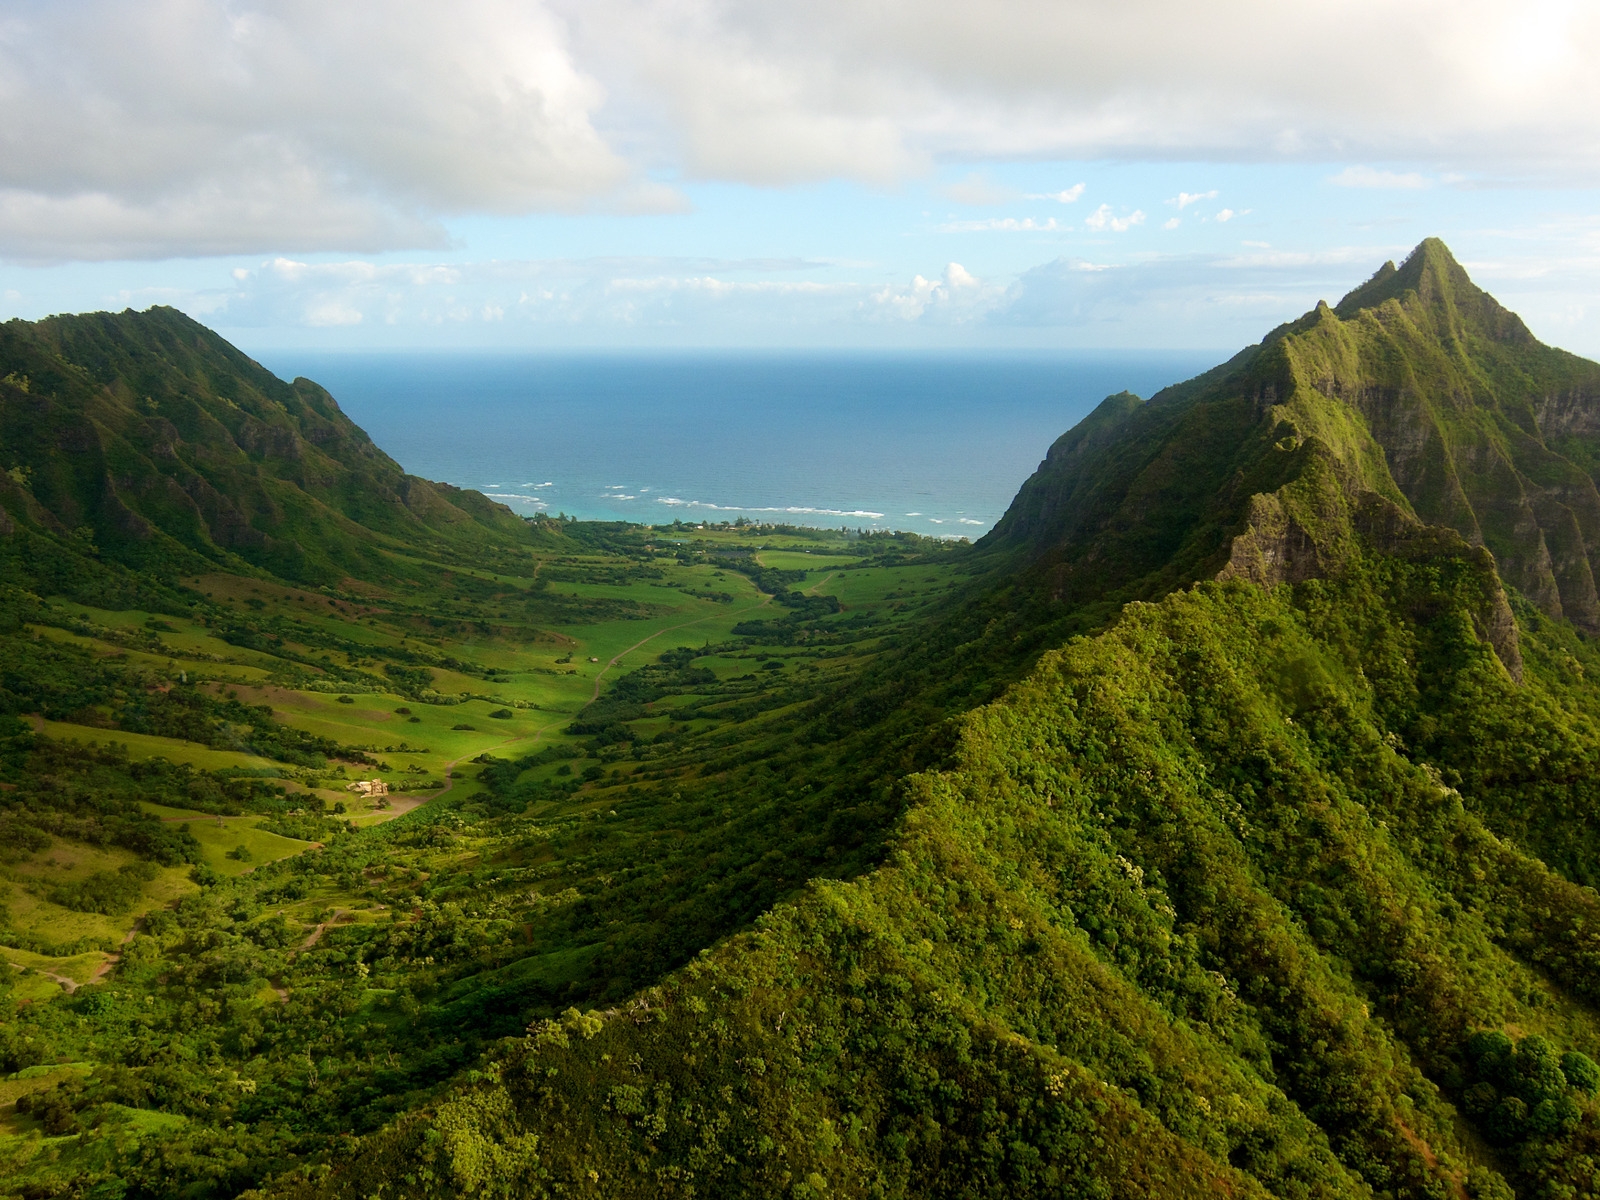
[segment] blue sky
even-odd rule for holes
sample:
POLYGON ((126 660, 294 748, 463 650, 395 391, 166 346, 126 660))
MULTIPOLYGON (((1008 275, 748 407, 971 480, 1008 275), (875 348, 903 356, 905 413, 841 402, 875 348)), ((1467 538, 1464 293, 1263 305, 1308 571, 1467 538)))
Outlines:
POLYGON ((1073 1, 819 0, 803 12, 752 0, 468 0, 457 6, 359 0, 335 7, 294 0, 163 0, 147 5, 19 0, 0 22, 0 87, 13 117, 0 132, 0 317, 174 303, 250 349, 759 347, 1232 348, 1353 285, 1430 234, 1443 237, 1481 283, 1522 314, 1542 339, 1600 357, 1600 85, 1590 67, 1600 43, 1595 6, 1555 0, 1346 1, 1310 8, 1230 0, 1207 6, 1138 0, 1115 8, 1073 1))

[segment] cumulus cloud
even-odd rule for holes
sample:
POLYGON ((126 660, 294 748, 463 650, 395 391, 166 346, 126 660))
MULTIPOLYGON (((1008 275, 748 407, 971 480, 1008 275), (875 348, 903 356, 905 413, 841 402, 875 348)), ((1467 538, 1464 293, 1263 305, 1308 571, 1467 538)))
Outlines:
POLYGON ((1085 219, 1085 227, 1095 231, 1108 231, 1122 233, 1145 222, 1145 214, 1138 210, 1125 216, 1117 217, 1109 205, 1103 204, 1085 219))
POLYGON ((1178 196, 1166 202, 1176 205, 1180 212, 1191 204, 1204 200, 1216 198, 1219 194, 1217 188, 1203 193, 1190 193, 1180 191, 1178 196))
POLYGON ((332 5, 309 0, 166 0, 143 4, 88 0, 74 4, 25 3, 9 6, 0 27, 0 96, 8 118, 0 127, 0 253, 12 258, 102 258, 322 249, 367 250, 444 242, 441 214, 574 208, 606 195, 623 198, 633 173, 592 124, 605 92, 571 58, 560 21, 542 6, 505 0, 465 0, 448 8, 416 0, 352 0, 332 5))
POLYGON ((959 263, 950 262, 941 278, 929 280, 919 274, 906 286, 891 286, 880 289, 871 296, 872 309, 865 314, 900 321, 926 321, 944 323, 961 323, 981 318, 1004 295, 1004 289, 986 286, 959 263))
POLYGON ((12 0, 0 14, 0 254, 15 260, 395 248, 442 244, 452 215, 574 209, 661 210, 684 202, 665 180, 728 180, 769 187, 840 176, 887 187, 942 162, 1047 159, 1427 162, 1429 176, 1358 166, 1333 177, 1342 186, 1410 187, 1463 172, 1592 181, 1600 164, 1600 6, 1552 0, 1359 0, 1335 5, 1072 0, 817 0, 807 5, 715 0, 327 0, 12 0))

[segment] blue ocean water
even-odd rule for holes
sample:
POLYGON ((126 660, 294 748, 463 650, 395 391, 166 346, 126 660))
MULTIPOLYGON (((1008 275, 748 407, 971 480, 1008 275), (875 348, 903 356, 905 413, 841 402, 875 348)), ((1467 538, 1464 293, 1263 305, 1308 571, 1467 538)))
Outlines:
POLYGON ((284 378, 306 375, 328 388, 348 414, 411 473, 484 491, 517 510, 655 523, 749 518, 819 526, 901 529, 942 536, 979 536, 993 525, 1053 441, 1107 395, 1126 388, 1146 397, 1219 361, 1213 353, 994 354, 772 353, 561 355, 277 353, 263 354, 263 363, 284 378))

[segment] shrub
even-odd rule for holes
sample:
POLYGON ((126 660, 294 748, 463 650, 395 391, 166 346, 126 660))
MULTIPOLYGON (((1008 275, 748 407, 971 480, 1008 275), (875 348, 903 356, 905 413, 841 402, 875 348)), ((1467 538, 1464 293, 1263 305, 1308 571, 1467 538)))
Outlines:
POLYGON ((1560 1060, 1560 1067, 1569 1085, 1587 1095, 1594 1095, 1600 1088, 1600 1066, 1583 1053, 1569 1050, 1560 1060))
POLYGON ((48 897, 52 902, 75 911, 112 915, 129 911, 141 897, 144 884, 156 878, 157 868, 149 862, 140 860, 126 864, 114 872, 98 872, 81 881, 61 885, 51 890, 48 897))

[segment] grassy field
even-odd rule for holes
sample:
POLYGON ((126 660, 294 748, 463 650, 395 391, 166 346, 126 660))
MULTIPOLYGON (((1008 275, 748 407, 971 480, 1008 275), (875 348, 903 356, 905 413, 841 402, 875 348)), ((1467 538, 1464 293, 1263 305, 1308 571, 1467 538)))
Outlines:
MULTIPOLYGON (((543 745, 571 744, 563 729, 584 706, 627 673, 668 651, 726 644, 742 622, 783 615, 748 576, 726 566, 723 556, 743 549, 762 567, 806 573, 792 590, 838 598, 845 613, 888 620, 948 591, 954 579, 942 566, 861 568, 862 557, 776 533, 755 539, 741 530, 684 530, 658 540, 681 557, 653 559, 650 577, 616 581, 616 555, 584 554, 561 558, 547 594, 565 599, 629 604, 630 615, 532 627, 483 620, 484 606, 475 607, 476 622, 438 630, 384 596, 331 596, 256 579, 219 575, 196 578, 190 584, 214 603, 247 613, 289 614, 300 628, 361 645, 361 650, 318 650, 314 636, 284 645, 355 670, 370 656, 397 651, 456 659, 476 670, 431 665, 432 689, 453 703, 423 702, 391 690, 352 687, 339 693, 293 685, 279 660, 229 644, 199 622, 70 606, 77 620, 125 634, 152 633, 173 650, 189 652, 180 667, 212 682, 214 693, 271 708, 274 719, 292 727, 369 751, 381 766, 334 768, 348 778, 383 778, 394 788, 421 781, 439 781, 483 753, 514 757, 543 745), (495 670, 487 680, 475 668, 495 670)), ((157 756, 204 767, 271 768, 265 759, 142 735, 112 734, 50 722, 40 727, 52 736, 124 742, 134 756, 157 756)), ((787 661, 794 651, 751 646, 699 660, 722 680, 748 675, 755 661, 787 661)), ((385 820, 383 813, 343 796, 354 818, 364 823, 385 820)), ((50 634, 94 643, 108 653, 141 653, 58 629, 50 634)), ((472 580, 499 584, 502 577, 474 571, 472 580)), ((166 665, 179 660, 146 652, 142 657, 166 665)), ((318 795, 335 797, 338 780, 318 795)))
POLYGON ((197 814, 198 819, 189 823, 190 831, 201 845, 206 863, 219 873, 225 875, 243 874, 263 864, 296 855, 310 848, 312 843, 292 839, 258 828, 261 818, 249 817, 223 818, 207 818, 205 814, 197 814))
MULTIPOLYGON (((847 669, 869 656, 901 620, 948 593, 961 577, 942 563, 880 566, 845 537, 742 529, 683 529, 633 532, 632 558, 601 550, 550 556, 531 564, 537 599, 557 613, 575 607, 579 618, 537 623, 518 613, 520 599, 483 600, 485 590, 525 587, 528 579, 482 570, 457 570, 428 598, 369 586, 336 593, 216 573, 186 581, 212 607, 190 618, 63 604, 63 624, 39 632, 152 671, 181 671, 219 698, 267 707, 276 722, 366 753, 375 763, 334 760, 322 771, 295 768, 255 755, 162 737, 49 721, 35 722, 42 734, 89 744, 120 743, 134 759, 162 758, 204 769, 273 773, 313 805, 340 806, 357 825, 378 824, 410 810, 452 780, 456 798, 466 795, 478 756, 517 757, 546 746, 575 747, 582 739, 565 731, 579 712, 631 672, 677 649, 709 650, 695 661, 722 685, 753 678, 779 685, 789 672, 818 669, 818 650, 734 633, 757 621, 782 632, 787 613, 738 563, 794 574, 784 585, 796 593, 837 599, 840 612, 817 627, 851 629, 848 645, 829 650, 829 670, 847 669), (390 685, 383 663, 396 659, 425 662, 430 691, 422 700, 390 685), (376 805, 345 790, 347 780, 381 778, 393 789, 388 804, 376 805), (240 644, 239 622, 266 630, 289 658, 240 644), (337 690, 325 676, 348 678, 337 690)), ((674 710, 692 706, 693 695, 662 700, 638 728, 652 737, 668 730, 674 710)), ((238 847, 205 834, 207 862, 238 847)), ((245 847, 275 858, 291 851, 262 843, 245 847)), ((231 875, 249 868, 225 858, 215 869, 231 875)), ((693 713, 684 728, 706 728, 715 720, 693 713)))
POLYGON ((46 737, 89 745, 115 745, 125 748, 131 759, 163 758, 173 763, 184 763, 207 770, 239 769, 275 773, 281 769, 281 765, 262 757, 234 751, 217 749, 173 738, 79 725, 68 722, 34 719, 34 728, 46 737))

